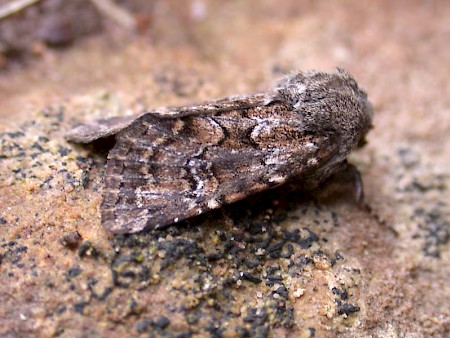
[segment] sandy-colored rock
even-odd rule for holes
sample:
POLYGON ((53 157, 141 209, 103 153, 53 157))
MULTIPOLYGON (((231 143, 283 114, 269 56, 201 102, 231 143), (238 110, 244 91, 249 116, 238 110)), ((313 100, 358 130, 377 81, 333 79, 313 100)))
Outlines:
POLYGON ((77 42, 68 50, 43 49, 41 56, 10 66, 0 74, 0 316, 0 337, 60 336, 65 337, 175 336, 180 337, 314 337, 445 337, 450 335, 450 203, 450 110, 450 46, 450 6, 447 1, 283 1, 194 1, 156 1, 142 28, 142 35, 125 38, 115 30, 77 42), (142 108, 185 104, 235 94, 264 90, 285 71, 304 69, 332 70, 338 65, 349 70, 367 91, 375 109, 374 128, 369 134, 368 144, 349 159, 361 170, 368 209, 358 205, 348 191, 320 191, 314 195, 295 194, 281 187, 165 230, 116 237, 101 228, 99 211, 106 153, 103 147, 84 147, 64 142, 63 133, 78 122, 139 112, 142 108))

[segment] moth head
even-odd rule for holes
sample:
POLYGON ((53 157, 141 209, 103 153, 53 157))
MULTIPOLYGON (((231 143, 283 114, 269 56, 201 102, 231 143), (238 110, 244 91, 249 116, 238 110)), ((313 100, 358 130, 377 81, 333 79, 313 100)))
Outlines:
POLYGON ((348 102, 346 110, 341 111, 341 114, 345 116, 344 120, 346 120, 348 125, 353 127, 354 134, 357 138, 357 147, 362 147, 367 143, 366 138, 367 134, 373 127, 372 120, 373 122, 373 105, 368 99, 366 92, 361 88, 350 74, 344 70, 338 68, 338 74, 343 78, 343 84, 341 84, 342 96, 342 101, 348 102))
POLYGON ((279 81, 276 86, 275 98, 290 105, 299 113, 299 118, 306 128, 315 131, 333 132, 348 140, 349 145, 363 144, 367 133, 372 126, 373 109, 364 90, 360 88, 352 76, 345 69, 338 68, 336 72, 328 73, 314 71, 293 73, 279 81))

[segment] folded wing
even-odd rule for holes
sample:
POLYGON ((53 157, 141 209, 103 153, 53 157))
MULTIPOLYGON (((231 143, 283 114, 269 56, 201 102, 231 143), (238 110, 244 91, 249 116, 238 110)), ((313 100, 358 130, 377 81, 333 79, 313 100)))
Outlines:
POLYGON ((117 142, 108 157, 102 211, 102 224, 112 232, 121 233, 137 232, 145 228, 158 228, 233 202, 252 194, 278 185, 295 176, 302 178, 332 155, 333 143, 329 135, 315 135, 303 129, 294 112, 279 102, 263 108, 257 106, 244 109, 218 112, 213 114, 164 118, 150 114, 142 116, 117 135, 117 142), (324 149, 329 149, 329 154, 318 154, 324 149))

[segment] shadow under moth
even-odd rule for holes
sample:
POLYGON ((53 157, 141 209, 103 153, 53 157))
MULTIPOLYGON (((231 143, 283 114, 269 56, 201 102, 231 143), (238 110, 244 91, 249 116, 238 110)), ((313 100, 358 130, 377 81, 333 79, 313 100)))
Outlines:
POLYGON ((361 143, 371 126, 372 109, 366 94, 346 71, 339 69, 333 73, 313 72, 298 72, 281 79, 273 88, 261 93, 226 98, 187 107, 164 108, 146 112, 139 115, 102 120, 78 126, 67 133, 66 137, 70 142, 87 143, 109 136, 115 136, 116 142, 108 154, 101 212, 103 226, 114 233, 135 233, 145 228, 156 229, 242 199, 250 195, 279 185, 289 180, 295 180, 302 190, 311 190, 345 167, 347 155, 361 143))

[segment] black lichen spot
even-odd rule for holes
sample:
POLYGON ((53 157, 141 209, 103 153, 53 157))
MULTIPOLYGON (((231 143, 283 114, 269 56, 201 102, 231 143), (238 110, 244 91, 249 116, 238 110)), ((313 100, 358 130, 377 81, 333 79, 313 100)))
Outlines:
POLYGON ((135 282, 139 283, 143 282, 147 282, 151 277, 151 272, 149 267, 142 263, 143 258, 141 254, 134 253, 132 254, 125 254, 117 257, 113 260, 111 264, 111 268, 113 280, 114 285, 121 287, 126 288, 130 287, 131 283, 135 282))
POLYGON ((196 258, 199 253, 203 253, 203 249, 200 248, 196 242, 180 238, 170 241, 164 241, 158 244, 158 250, 163 250, 166 254, 164 260, 161 265, 162 265, 162 269, 172 264, 176 261, 182 258, 196 258))
POLYGON ((86 187, 89 180, 88 171, 84 169, 83 169, 81 174, 80 181, 80 186, 84 188, 86 187))
POLYGON ((10 132, 6 133, 6 135, 13 139, 25 136, 25 133, 22 131, 18 131, 14 132, 10 132))
POLYGON ((336 261, 343 260, 344 258, 340 253, 336 251, 335 253, 335 257, 336 261))
POLYGON ((335 227, 339 227, 340 225, 338 217, 336 213, 332 211, 331 214, 333 225, 335 227))
POLYGON ((252 326, 252 327, 249 333, 248 337, 262 338, 266 338, 269 337, 270 330, 270 326, 266 323, 263 325, 252 326))
POLYGON ((103 301, 112 293, 113 289, 112 287, 106 287, 101 295, 98 295, 93 292, 92 291, 93 298, 95 298, 99 300, 99 301, 103 301))
POLYGON ((78 252, 78 256, 81 257, 86 257, 90 256, 96 258, 98 258, 99 257, 101 253, 98 249, 94 247, 90 241, 84 241, 80 246, 78 252))
POLYGON ((266 248, 266 252, 268 253, 270 258, 279 258, 281 254, 281 251, 283 247, 286 242, 283 240, 280 241, 266 248))
POLYGON ((270 274, 272 275, 267 275, 267 281, 266 279, 265 284, 269 286, 273 286, 276 283, 282 282, 283 278, 281 276, 277 275, 270 274))
POLYGON ((45 152, 45 150, 38 142, 34 142, 31 146, 31 148, 38 151, 42 153, 43 152, 45 152))
POLYGON ((246 268, 252 269, 258 267, 262 265, 262 262, 260 260, 254 259, 251 260, 247 258, 244 258, 242 262, 244 264, 248 267, 246 268))
POLYGON ((237 279, 233 277, 229 277, 231 278, 227 278, 223 280, 222 285, 224 288, 232 285, 236 283, 237 281, 237 279))
POLYGON ((117 267, 121 266, 124 263, 132 262, 136 259, 131 255, 130 255, 124 254, 126 255, 122 255, 116 258, 112 264, 112 267, 117 267))
POLYGON ((49 138, 44 136, 39 136, 38 139, 39 142, 45 143, 49 142, 49 138))
POLYGON ((282 297, 286 299, 288 299, 289 292, 288 291, 286 287, 284 286, 280 286, 275 292, 281 296, 282 297))
POLYGON ((444 220, 445 218, 441 212, 437 210, 433 210, 425 214, 423 218, 424 218, 425 225, 424 226, 426 233, 425 238, 425 242, 423 248, 425 255, 436 258, 440 258, 441 254, 441 248, 447 244, 450 240, 450 228, 448 222, 444 220))
POLYGON ((263 325, 266 321, 268 317, 268 314, 265 308, 260 309, 256 308, 249 308, 247 312, 247 316, 243 318, 243 322, 254 323, 258 325, 263 325))
POLYGON ((305 238, 300 240, 298 243, 302 249, 307 249, 311 247, 313 242, 317 242, 319 239, 319 237, 313 232, 308 228, 306 227, 303 229, 306 230, 309 234, 309 236, 305 238))
POLYGON ((294 251, 294 248, 292 244, 288 243, 282 249, 281 254, 280 252, 280 257, 285 258, 289 258, 293 255, 294 251))
POLYGON ((68 148, 60 146, 58 146, 58 153, 59 153, 61 157, 67 156, 72 150, 68 148))
POLYGON ((287 230, 284 230, 283 233, 284 238, 289 241, 292 242, 296 243, 300 241, 301 240, 300 233, 299 229, 295 229, 295 230, 291 232, 287 230))
POLYGON ((192 325, 198 323, 201 317, 201 313, 197 312, 189 312, 188 314, 187 312, 185 318, 188 324, 192 325))
POLYGON ((75 303, 73 309, 74 307, 74 311, 78 313, 83 314, 84 310, 84 308, 88 305, 90 304, 87 302, 81 301, 83 302, 75 303))
POLYGON ((223 337, 223 332, 226 330, 220 326, 221 322, 214 319, 212 319, 205 327, 205 331, 209 332, 209 333, 211 337, 223 337))
POLYGON ((333 294, 334 294, 340 297, 341 300, 345 300, 348 299, 348 295, 347 290, 343 289, 341 290, 335 287, 333 287, 332 290, 333 294))
POLYGON ((59 305, 55 310, 55 313, 59 315, 60 314, 66 311, 67 308, 66 305, 62 304, 63 305, 59 305))
POLYGON ((259 277, 252 274, 248 272, 242 272, 241 275, 242 279, 245 280, 249 281, 253 283, 260 283, 262 281, 259 277))
POLYGON ((347 303, 342 303, 341 305, 339 301, 338 303, 338 314, 341 315, 347 315, 361 311, 360 310, 360 308, 351 304, 347 303))
POLYGON ((11 241, 10 242, 2 244, 1 246, 2 248, 6 248, 5 252, 2 254, 1 258, 2 262, 6 262, 7 261, 12 264, 18 264, 22 259, 22 254, 27 252, 29 247, 25 246, 18 246, 16 241, 11 241))
POLYGON ((81 274, 82 270, 83 271, 80 266, 76 265, 76 266, 71 267, 66 274, 66 280, 69 281, 75 277, 76 277, 81 274))
POLYGON ((166 316, 162 316, 153 322, 152 326, 158 328, 163 329, 169 326, 170 322, 169 318, 165 317, 166 316))
POLYGON ((311 258, 303 254, 298 257, 297 266, 300 268, 304 267, 306 265, 312 264, 314 262, 311 258))
POLYGON ((207 260, 211 262, 216 261, 224 257, 225 256, 225 252, 220 252, 219 250, 219 252, 208 254, 206 257, 207 260))
POLYGON ((289 306, 290 307, 281 307, 281 308, 283 311, 282 315, 282 319, 280 322, 284 327, 289 328, 293 327, 295 323, 294 322, 294 311, 293 307, 289 306))
POLYGON ((145 318, 144 319, 138 322, 135 327, 137 332, 140 333, 142 333, 148 331, 152 324, 153 323, 151 319, 145 318))

